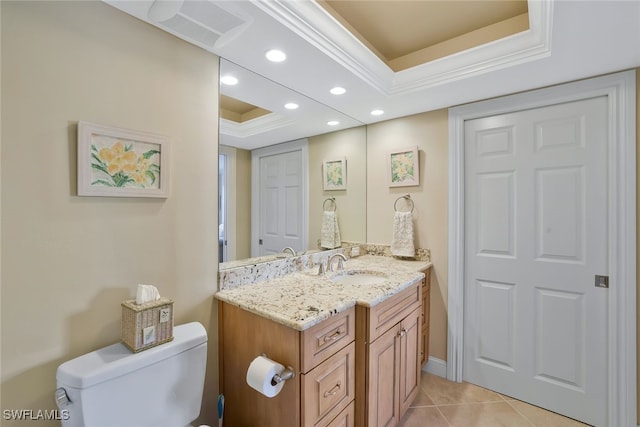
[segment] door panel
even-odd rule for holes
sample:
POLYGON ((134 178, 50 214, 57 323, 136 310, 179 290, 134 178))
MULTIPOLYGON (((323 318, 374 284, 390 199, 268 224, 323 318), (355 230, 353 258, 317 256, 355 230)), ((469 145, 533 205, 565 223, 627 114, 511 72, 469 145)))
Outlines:
POLYGON ((585 368, 586 348, 586 332, 584 322, 576 321, 567 323, 565 319, 586 319, 585 295, 544 289, 536 289, 536 304, 535 319, 537 332, 535 338, 536 358, 535 377, 540 380, 549 382, 562 387, 566 387, 579 391, 584 391, 586 372, 585 368))
POLYGON ((513 370, 515 356, 514 352, 515 348, 514 336, 515 332, 515 320, 514 316, 515 304, 515 284, 494 282, 483 280, 476 281, 477 291, 476 309, 478 322, 476 324, 475 339, 476 359, 485 363, 508 370, 513 370))
POLYGON ((477 230, 478 234, 478 255, 485 256, 504 256, 513 257, 515 246, 515 232, 514 228, 515 222, 514 185, 515 179, 514 172, 506 173, 486 173, 478 176, 478 226, 477 230))
POLYGON ((259 231, 258 236, 262 243, 259 247, 259 255, 279 253, 286 247, 291 247, 297 251, 304 250, 303 233, 304 222, 303 215, 304 208, 303 188, 304 184, 303 169, 303 155, 300 149, 281 153, 259 156, 260 169, 259 194, 259 231))
POLYGON ((608 162, 607 99, 596 98, 465 121, 465 317, 463 378, 468 381, 592 424, 604 424, 606 417, 607 290, 594 287, 594 275, 608 275, 608 220, 607 216, 608 162))
POLYGON ((564 167, 550 169, 536 170, 536 234, 537 261, 566 262, 584 262, 585 221, 584 190, 585 192, 585 167, 564 167))

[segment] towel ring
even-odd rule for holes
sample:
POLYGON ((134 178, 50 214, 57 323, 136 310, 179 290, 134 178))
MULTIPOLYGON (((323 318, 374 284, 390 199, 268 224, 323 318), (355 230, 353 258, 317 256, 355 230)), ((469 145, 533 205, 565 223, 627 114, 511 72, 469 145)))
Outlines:
POLYGON ((333 204, 333 210, 335 213, 337 206, 337 205, 335 201, 335 197, 331 197, 333 198, 327 198, 323 203, 323 210, 326 211, 326 203, 328 202, 332 202, 333 204))
POLYGON ((397 206, 397 202, 402 199, 404 199, 408 201, 407 203, 410 202, 411 206, 411 211, 409 212, 413 213, 415 205, 409 194, 407 194, 397 198, 394 204, 394 211, 398 212, 397 206))

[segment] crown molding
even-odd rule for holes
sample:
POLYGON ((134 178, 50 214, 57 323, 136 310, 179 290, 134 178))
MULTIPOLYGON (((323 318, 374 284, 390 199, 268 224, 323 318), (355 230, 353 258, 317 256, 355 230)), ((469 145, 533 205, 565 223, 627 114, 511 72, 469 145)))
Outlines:
POLYGON ((316 48, 375 89, 384 94, 388 93, 389 85, 393 82, 394 73, 383 61, 374 54, 351 33, 343 27, 340 23, 315 1, 254 0, 253 4, 258 8, 298 35, 316 48))
POLYGON ((274 114, 271 114, 250 120, 246 122, 240 123, 221 118, 219 121, 219 132, 222 134, 238 138, 244 138, 264 133, 270 131, 286 127, 295 123, 294 121, 281 117, 279 117, 274 114))
POLYGON ((391 95, 399 95, 421 90, 441 84, 454 82, 464 78, 475 76, 550 56, 551 50, 553 12, 553 0, 545 1, 535 1, 529 0, 529 30, 433 61, 396 73, 395 80, 389 93, 391 95))
POLYGON ((361 42, 315 1, 253 0, 254 5, 294 32, 379 92, 386 95, 400 95, 490 72, 546 57, 551 54, 551 43, 554 0, 528 0, 530 30, 489 43, 405 70, 394 72, 361 42))

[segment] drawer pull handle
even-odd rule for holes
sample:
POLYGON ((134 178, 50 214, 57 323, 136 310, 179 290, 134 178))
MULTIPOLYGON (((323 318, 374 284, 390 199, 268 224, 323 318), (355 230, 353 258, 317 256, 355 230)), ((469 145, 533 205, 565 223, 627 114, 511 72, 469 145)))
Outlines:
POLYGON ((331 390, 327 391, 325 391, 323 395, 325 399, 326 398, 334 395, 337 394, 341 387, 341 382, 338 382, 331 390))
POLYGON ((399 337, 403 337, 405 336, 407 332, 404 328, 400 330, 397 335, 399 337))
POLYGON ((329 336, 324 336, 323 340, 324 340, 325 343, 329 341, 334 341, 338 339, 342 334, 343 333, 339 330, 336 331, 336 332, 329 336))

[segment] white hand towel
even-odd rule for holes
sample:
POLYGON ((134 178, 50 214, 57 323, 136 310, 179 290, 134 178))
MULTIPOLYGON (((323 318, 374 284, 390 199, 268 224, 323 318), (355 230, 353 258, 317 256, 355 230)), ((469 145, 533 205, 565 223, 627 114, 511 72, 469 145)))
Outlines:
POLYGON ((324 211, 323 213, 321 233, 321 247, 327 249, 333 249, 341 246, 341 240, 340 233, 338 225, 337 216, 335 211, 324 211))
POLYGON ((393 228, 393 235, 391 245, 391 252, 393 256, 414 257, 415 255, 414 237, 412 212, 395 212, 393 228))

